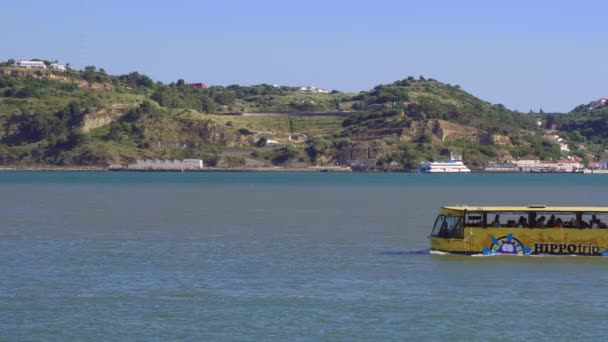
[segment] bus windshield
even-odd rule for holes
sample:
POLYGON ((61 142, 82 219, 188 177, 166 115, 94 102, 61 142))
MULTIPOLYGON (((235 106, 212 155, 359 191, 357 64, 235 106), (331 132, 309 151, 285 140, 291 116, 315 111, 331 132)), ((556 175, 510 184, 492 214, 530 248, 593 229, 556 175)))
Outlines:
POLYGON ((463 229, 462 220, 460 216, 455 216, 439 215, 436 220, 432 231, 431 236, 437 237, 452 238, 463 238, 463 229))

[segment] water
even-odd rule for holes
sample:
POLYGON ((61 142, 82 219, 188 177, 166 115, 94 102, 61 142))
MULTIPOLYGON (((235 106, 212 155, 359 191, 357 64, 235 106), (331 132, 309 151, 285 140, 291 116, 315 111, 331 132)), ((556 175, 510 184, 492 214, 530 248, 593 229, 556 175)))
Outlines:
POLYGON ((516 205, 534 203, 561 205, 607 205, 608 177, 600 175, 526 174, 498 175, 339 174, 177 173, 4 173, 0 175, 0 341, 131 340, 151 341, 374 340, 604 340, 608 330, 608 259, 580 257, 469 257, 429 255, 427 234, 440 206, 451 204, 516 205))

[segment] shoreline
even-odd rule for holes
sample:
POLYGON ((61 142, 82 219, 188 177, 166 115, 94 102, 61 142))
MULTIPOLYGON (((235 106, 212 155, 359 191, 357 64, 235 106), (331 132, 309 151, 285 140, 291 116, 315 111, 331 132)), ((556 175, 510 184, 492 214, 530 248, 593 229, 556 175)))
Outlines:
POLYGON ((114 169, 106 167, 55 167, 38 166, 34 167, 0 167, 0 172, 120 172, 137 173, 184 172, 194 173, 215 172, 299 172, 312 173, 316 172, 349 173, 353 172, 350 168, 336 167, 293 168, 214 168, 192 169, 140 169, 125 169, 127 168, 114 169))
MULTIPOLYGON (((351 168, 330 166, 324 167, 290 168, 274 167, 242 168, 222 168, 208 167, 200 169, 139 169, 113 168, 102 166, 94 166, 86 167, 80 166, 69 167, 47 166, 5 166, 0 168, 0 173, 5 172, 101 172, 156 173, 170 172, 207 173, 221 172, 264 173, 278 173, 282 172, 291 173, 313 173, 317 172, 324 173, 420 173, 415 170, 411 171, 401 169, 389 170, 352 170, 351 168)), ((480 174, 528 174, 532 173, 537 174, 608 174, 608 170, 589 170, 586 172, 579 171, 575 172, 541 172, 519 171, 515 172, 511 171, 495 171, 473 170, 469 173, 480 174)), ((435 173, 438 174, 464 174, 462 173, 435 173)))

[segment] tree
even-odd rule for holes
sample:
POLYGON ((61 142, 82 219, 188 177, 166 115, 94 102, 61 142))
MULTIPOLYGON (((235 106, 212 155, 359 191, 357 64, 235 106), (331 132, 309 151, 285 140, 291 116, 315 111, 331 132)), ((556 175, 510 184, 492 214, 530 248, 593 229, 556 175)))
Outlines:
POLYGON ((267 138, 263 137, 261 137, 256 144, 256 146, 260 147, 264 147, 267 141, 267 138))
POLYGON ((89 82, 93 82, 96 81, 97 72, 96 71, 96 67, 94 66, 86 66, 82 74, 82 78, 87 81, 89 82))
POLYGON ((178 79, 177 83, 176 84, 177 87, 181 87, 185 86, 185 81, 182 79, 178 79))
POLYGON ((209 114, 215 112, 215 105, 211 99, 205 96, 202 99, 202 109, 205 113, 209 114))

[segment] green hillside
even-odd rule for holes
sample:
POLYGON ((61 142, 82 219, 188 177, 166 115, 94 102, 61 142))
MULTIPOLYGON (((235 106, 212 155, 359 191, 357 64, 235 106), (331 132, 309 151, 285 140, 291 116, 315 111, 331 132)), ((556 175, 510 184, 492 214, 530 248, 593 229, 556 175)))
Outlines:
POLYGON ((198 88, 188 86, 182 79, 167 85, 135 72, 125 75, 108 75, 103 69, 90 66, 81 71, 30 70, 16 67, 9 61, 0 64, 0 165, 95 165, 124 164, 139 158, 203 158, 207 165, 229 167, 244 166, 246 157, 281 166, 292 161, 314 165, 342 164, 351 160, 374 159, 380 168, 388 168, 392 161, 401 167, 412 168, 418 161, 444 159, 453 151, 462 153, 466 163, 476 168, 490 161, 506 160, 519 156, 534 154, 546 159, 562 157, 558 146, 543 139, 543 130, 537 126, 535 116, 511 111, 501 105, 484 102, 456 86, 429 79, 412 77, 358 93, 318 93, 303 91, 298 87, 265 85, 198 88), (293 113, 274 116, 243 116, 239 113, 293 113), (263 147, 266 140, 278 140, 279 147, 263 147))

